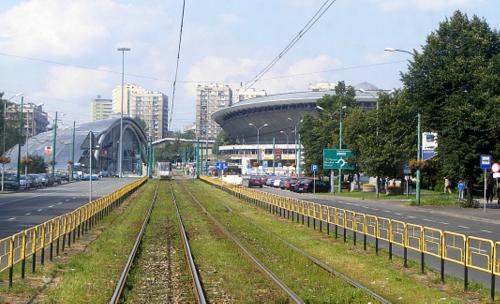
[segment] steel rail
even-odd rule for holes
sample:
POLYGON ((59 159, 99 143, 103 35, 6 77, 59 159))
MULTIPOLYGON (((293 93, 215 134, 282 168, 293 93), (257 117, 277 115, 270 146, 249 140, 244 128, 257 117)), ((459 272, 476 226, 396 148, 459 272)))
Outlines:
POLYGON ((274 274, 274 273, 261 263, 261 261, 252 254, 235 236, 226 229, 226 227, 219 222, 203 205, 192 193, 191 191, 187 190, 185 186, 180 183, 179 184, 185 191, 200 208, 221 231, 236 244, 245 255, 256 264, 260 271, 270 278, 279 288, 285 292, 293 303, 297 303, 301 304, 305 302, 299 297, 299 296, 274 274))
POLYGON ((159 182, 156 186, 154 195, 147 213, 144 219, 143 223, 134 243, 133 247, 129 255, 126 263, 118 281, 116 285, 112 296, 109 302, 110 304, 114 304, 118 303, 121 297, 127 278, 136 256, 142 240, 146 227, 148 223, 154 206, 158 195, 159 182))
POLYGON ((176 199, 175 192, 171 184, 170 185, 173 203, 176 211, 176 215, 178 222, 182 241, 187 262, 190 269, 193 285, 195 290, 195 294, 198 303, 203 304, 207 303, 204 290, 194 261, 191 249, 188 238, 186 233, 185 228, 176 199))
MULTIPOLYGON (((313 263, 322 269, 339 278, 347 283, 352 286, 359 289, 368 295, 381 302, 385 304, 390 304, 391 302, 387 299, 383 297, 375 292, 371 290, 362 284, 354 280, 348 276, 334 269, 325 263, 311 255, 305 251, 292 244, 286 240, 282 238, 277 234, 273 232, 268 230, 264 230, 262 227, 246 216, 238 213, 239 216, 255 226, 262 231, 264 231, 269 234, 272 234, 275 238, 279 240, 285 245, 294 251, 307 258, 313 263)), ((224 207, 234 213, 230 207, 224 204, 223 205, 224 207)))

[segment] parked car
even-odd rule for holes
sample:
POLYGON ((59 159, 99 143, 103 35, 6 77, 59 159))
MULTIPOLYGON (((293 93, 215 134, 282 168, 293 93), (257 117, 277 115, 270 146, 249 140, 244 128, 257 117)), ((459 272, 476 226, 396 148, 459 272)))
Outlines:
POLYGON ((263 183, 260 177, 258 176, 251 176, 249 179, 248 187, 263 187, 263 183))
POLYGON ((91 179, 93 181, 99 180, 99 176, 96 174, 91 174, 93 175, 88 174, 84 174, 84 176, 83 174, 80 180, 83 180, 87 181, 91 179))
POLYGON ((47 187, 49 182, 47 177, 46 174, 37 174, 37 176, 40 180, 40 183, 41 187, 47 187))
POLYGON ((53 186, 55 182, 55 178, 54 178, 53 174, 42 174, 45 178, 47 181, 47 186, 53 186))
POLYGON ((293 187, 293 185, 299 180, 295 178, 289 178, 285 180, 284 185, 284 189, 290 190, 291 187, 293 187))
POLYGON ((314 186, 316 191, 315 192, 327 192, 330 190, 330 186, 328 183, 318 180, 315 181, 315 182, 311 179, 302 179, 298 184, 297 188, 297 192, 301 193, 305 193, 307 192, 311 193, 314 192, 314 186))
POLYGON ((20 177, 19 184, 19 188, 25 190, 29 190, 31 187, 31 182, 29 178, 25 175, 21 175, 20 177))
POLYGON ((60 174, 58 173, 57 173, 53 175, 54 181, 54 183, 61 184, 62 182, 62 178, 60 174))
POLYGON ((275 177, 269 177, 266 181, 265 185, 268 186, 273 186, 274 180, 277 178, 275 177))
POLYGON ((276 188, 280 187, 281 179, 282 178, 276 178, 273 182, 273 187, 277 187, 276 188))
POLYGON ((30 180, 31 188, 39 188, 43 186, 42 183, 42 181, 39 175, 37 174, 28 174, 27 176, 30 180))
MULTIPOLYGON (((19 190, 19 183, 17 182, 17 178, 16 174, 9 173, 5 173, 4 180, 4 189, 14 190, 15 191, 19 190)), ((1 179, 1 174, 0 177, 1 179)))

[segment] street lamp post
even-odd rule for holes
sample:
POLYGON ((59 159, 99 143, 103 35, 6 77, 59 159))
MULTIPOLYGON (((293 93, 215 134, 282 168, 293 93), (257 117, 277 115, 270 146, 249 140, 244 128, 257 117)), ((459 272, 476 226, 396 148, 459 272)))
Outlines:
MULTIPOLYGON (((284 130, 280 130, 280 133, 285 135, 286 137, 286 145, 287 155, 289 155, 289 133, 285 132, 284 130)), ((288 168, 287 172, 289 176, 289 169, 288 168)), ((282 154, 284 154, 283 152, 282 154)))
POLYGON ((296 159, 295 157, 296 165, 296 171, 297 177, 300 177, 300 173, 301 169, 300 170, 301 156, 301 151, 300 135, 297 130, 299 124, 303 122, 303 121, 302 117, 295 125, 294 121, 295 122, 291 117, 286 118, 293 123, 294 127, 295 139, 294 138, 295 145, 295 149, 296 159))
POLYGON ((23 114, 24 100, 24 96, 21 96, 21 103, 19 115, 19 125, 20 123, 18 135, 19 135, 18 151, 17 168, 17 179, 18 185, 20 182, 21 160, 21 146, 22 140, 23 120, 23 114))
MULTIPOLYGON (((340 110, 339 123, 339 149, 342 149, 342 136, 343 124, 342 120, 343 116, 342 110, 346 109, 346 106, 341 106, 340 110)), ((342 181, 341 174, 342 170, 343 169, 339 168, 339 183, 338 187, 339 194, 342 190, 342 181)))
MULTIPOLYGON (((421 145, 421 117, 420 113, 417 113, 417 162, 418 164, 416 174, 416 200, 417 204, 420 204, 421 188, 420 190, 421 184, 421 177, 420 162, 422 158, 421 145)), ((400 49, 394 48, 385 48, 384 51, 391 52, 399 52, 408 54, 413 56, 415 54, 407 50, 400 49)))
POLYGON ((124 55, 126 51, 130 51, 132 49, 128 48, 119 48, 116 50, 122 52, 122 68, 121 89, 121 105, 120 126, 119 147, 118 164, 119 177, 123 178, 122 168, 123 146, 123 110, 124 88, 124 63, 125 63, 124 59, 124 55))
POLYGON ((259 174, 259 167, 261 162, 260 161, 260 130, 263 128, 268 126, 268 124, 266 123, 259 127, 256 126, 252 123, 247 124, 250 126, 253 126, 257 131, 257 159, 258 165, 257 170, 257 174, 259 174))

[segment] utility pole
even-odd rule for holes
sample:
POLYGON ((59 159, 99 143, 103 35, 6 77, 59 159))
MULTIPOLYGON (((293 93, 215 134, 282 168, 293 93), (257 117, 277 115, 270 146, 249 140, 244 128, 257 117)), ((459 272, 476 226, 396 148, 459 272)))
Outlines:
POLYGON ((93 155, 92 151, 93 145, 92 141, 93 133, 91 130, 89 133, 89 202, 93 201, 92 200, 92 161, 93 155))
POLYGON ((298 151, 297 172, 297 177, 300 178, 301 166, 301 139, 300 134, 301 133, 297 134, 298 142, 298 151))
MULTIPOLYGON (((346 106, 341 106, 340 110, 339 125, 339 149, 342 149, 342 131, 343 127, 342 116, 342 110, 346 108, 346 106)), ((338 192, 340 193, 342 190, 342 170, 343 169, 339 168, 339 177, 338 192)))
POLYGON ((55 168, 56 150, 56 146, 57 128, 57 122, 58 112, 55 113, 54 126, 53 139, 52 158, 52 166, 51 164, 52 170, 52 176, 54 176, 55 172, 55 168))
POLYGON ((416 174, 416 203, 420 205, 420 199, 421 173, 420 165, 421 159, 421 129, 421 115, 419 112, 417 115, 417 165, 418 163, 416 174))
MULTIPOLYGON (((27 178, 28 171, 28 167, 29 163, 28 159, 29 153, 29 131, 29 119, 28 112, 27 110, 26 119, 26 130, 25 128, 26 137, 25 146, 26 144, 25 162, 25 175, 27 178)), ((34 110, 33 108, 33 112, 32 116, 34 120, 34 110)))
MULTIPOLYGON (((118 165, 119 177, 121 178, 123 177, 122 168, 123 145, 123 110, 124 88, 124 55, 125 51, 129 51, 132 49, 128 48, 118 48, 117 50, 121 52, 122 52, 122 69, 121 90, 121 105, 120 126, 119 146, 118 165)), ((128 97, 127 100, 128 102, 128 97)))
POLYGON ((75 135, 76 125, 76 121, 73 121, 73 125, 72 140, 71 160, 72 162, 70 168, 71 175, 70 176, 70 181, 73 181, 74 167, 75 158, 74 160, 75 144, 75 135))
POLYGON ((275 137, 273 137, 273 176, 275 173, 275 166, 276 160, 275 145, 275 137))
POLYGON ((24 96, 21 96, 21 102, 19 116, 19 129, 18 133, 19 137, 18 150, 17 169, 17 181, 19 185, 20 180, 21 160, 21 148, 22 140, 23 120, 23 114, 24 100, 24 96))

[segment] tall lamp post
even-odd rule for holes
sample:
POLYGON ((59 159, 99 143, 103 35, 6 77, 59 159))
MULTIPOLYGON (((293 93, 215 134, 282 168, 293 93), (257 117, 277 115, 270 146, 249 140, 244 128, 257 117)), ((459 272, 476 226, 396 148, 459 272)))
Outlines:
POLYGON ((123 110, 124 88, 124 63, 125 65, 124 56, 125 52, 132 50, 129 48, 118 48, 117 51, 122 52, 122 68, 121 89, 121 104, 120 127, 119 146, 118 165, 119 177, 121 178, 123 177, 122 168, 123 146, 123 110))
MULTIPOLYGON (((266 123, 259 127, 256 126, 252 123, 247 124, 250 126, 253 126, 257 131, 257 156, 258 166, 260 166, 260 130, 263 128, 268 126, 268 124, 266 123)), ((259 167, 257 167, 257 174, 259 174, 259 167)))
MULTIPOLYGON (((339 149, 342 149, 342 142, 343 120, 342 122, 343 114, 343 109, 344 111, 347 107, 344 105, 345 106, 341 106, 340 110, 339 121, 339 149)), ((339 169, 339 181, 338 188, 339 194, 342 190, 342 179, 341 175, 342 173, 342 169, 339 169)))
POLYGON ((301 160, 301 154, 300 147, 301 149, 300 135, 297 130, 298 127, 303 121, 302 117, 296 124, 295 121, 290 117, 286 118, 294 125, 295 141, 296 164, 296 173, 298 177, 300 177, 300 173, 301 169, 300 170, 301 160))
MULTIPOLYGON (((421 177, 420 162, 422 158, 421 143, 421 117, 420 113, 417 113, 417 162, 419 165, 417 166, 416 177, 416 200, 417 204, 420 204, 420 200, 421 192, 420 194, 421 182, 421 177)), ((414 55, 414 53, 410 51, 401 49, 393 48, 385 48, 384 51, 391 52, 398 52, 405 53, 410 55, 414 55)))
MULTIPOLYGON (((286 145, 287 155, 289 155, 289 133, 285 132, 284 130, 280 130, 280 133, 285 135, 286 137, 286 145)), ((287 170, 288 175, 290 174, 289 170, 287 170)), ((282 154, 284 154, 283 152, 282 154)))
MULTIPOLYGON (((2 153, 1 157, 5 154, 6 150, 6 112, 7 108, 6 106, 8 101, 12 100, 12 99, 17 97, 23 95, 23 93, 18 93, 16 94, 5 101, 4 100, 3 117, 3 134, 2 153)), ((4 181, 5 165, 2 161, 2 168, 1 187, 1 191, 4 192, 4 181)))

